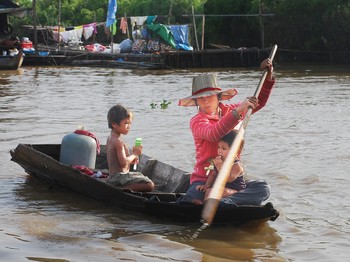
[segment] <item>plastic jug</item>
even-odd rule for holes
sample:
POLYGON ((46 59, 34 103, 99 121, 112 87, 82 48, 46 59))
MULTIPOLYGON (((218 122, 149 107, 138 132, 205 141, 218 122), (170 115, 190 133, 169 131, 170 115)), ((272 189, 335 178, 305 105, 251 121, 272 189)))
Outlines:
POLYGON ((89 136, 73 133, 71 133, 64 136, 62 140, 60 154, 60 162, 64 164, 73 166, 78 165, 82 165, 93 169, 95 168, 97 147, 96 140, 89 136))

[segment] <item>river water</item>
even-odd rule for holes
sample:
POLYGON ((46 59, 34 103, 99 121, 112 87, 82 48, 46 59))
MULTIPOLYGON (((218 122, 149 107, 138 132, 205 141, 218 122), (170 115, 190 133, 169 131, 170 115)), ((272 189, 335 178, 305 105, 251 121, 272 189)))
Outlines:
MULTIPOLYGON (((0 71, 0 158, 2 170, 0 174, 0 261, 229 261, 346 261, 350 256, 349 168, 350 158, 350 118, 350 72, 348 68, 335 68, 306 65, 282 66, 276 65, 277 82, 266 108, 251 117, 245 136, 245 147, 242 158, 249 178, 265 179, 272 187, 271 201, 280 212, 280 217, 257 228, 211 227, 202 230, 196 239, 191 237, 197 232, 198 224, 170 223, 108 206, 62 190, 50 189, 27 176, 22 168, 10 160, 9 151, 21 143, 60 143, 63 136, 74 131, 79 124, 94 132, 103 144, 109 133, 106 116, 109 107, 119 102, 131 109, 135 115, 132 130, 124 139, 131 145, 136 137, 142 137, 145 154, 190 172, 194 163, 194 148, 188 122, 195 113, 195 108, 185 108, 177 106, 178 99, 190 95, 192 77, 202 72, 194 70, 174 70, 150 71, 92 68, 48 67, 25 67, 18 71, 0 71), (159 107, 162 101, 171 102, 165 110, 159 107), (157 108, 152 109, 150 103, 158 104, 157 108)), ((253 95, 262 73, 254 69, 216 69, 220 85, 224 88, 235 87, 239 92, 234 101, 253 95)))

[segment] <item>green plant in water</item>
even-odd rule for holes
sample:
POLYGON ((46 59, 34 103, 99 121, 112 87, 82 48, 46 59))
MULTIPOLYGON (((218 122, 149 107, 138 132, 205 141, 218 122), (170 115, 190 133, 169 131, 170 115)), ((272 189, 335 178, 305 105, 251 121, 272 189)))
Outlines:
POLYGON ((163 101, 160 105, 162 110, 163 109, 167 109, 169 104, 170 104, 172 103, 168 101, 163 99, 163 101))
POLYGON ((158 108, 157 107, 158 105, 154 103, 151 103, 150 105, 152 109, 158 108))
MULTIPOLYGON (((163 100, 160 104, 160 108, 163 109, 167 109, 168 107, 171 103, 171 102, 164 99, 163 100)), ((154 109, 158 107, 158 104, 152 102, 150 105, 152 109, 154 109)))

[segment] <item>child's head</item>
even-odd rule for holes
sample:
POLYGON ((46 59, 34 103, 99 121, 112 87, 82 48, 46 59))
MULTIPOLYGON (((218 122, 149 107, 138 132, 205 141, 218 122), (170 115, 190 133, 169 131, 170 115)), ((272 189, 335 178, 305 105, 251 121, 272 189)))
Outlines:
MULTIPOLYGON (((237 131, 231 130, 233 131, 231 131, 223 137, 222 137, 218 143, 218 155, 220 155, 223 159, 224 160, 227 156, 230 149, 237 134, 237 131)), ((240 147, 238 151, 238 155, 239 155, 243 147, 244 143, 243 139, 240 146, 240 147)))
POLYGON ((118 125, 119 125, 122 120, 127 119, 132 119, 133 115, 132 112, 127 109, 121 105, 119 104, 116 105, 109 109, 107 116, 108 123, 108 127, 112 129, 112 124, 115 123, 118 125))

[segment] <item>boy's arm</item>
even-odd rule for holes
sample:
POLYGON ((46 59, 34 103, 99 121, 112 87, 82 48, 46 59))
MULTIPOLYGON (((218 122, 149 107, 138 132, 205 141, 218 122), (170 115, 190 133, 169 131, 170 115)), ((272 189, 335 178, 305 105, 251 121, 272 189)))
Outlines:
POLYGON ((115 142, 115 147, 117 154, 118 159, 120 166, 123 170, 124 172, 129 171, 130 164, 137 158, 137 156, 133 151, 133 153, 129 155, 127 151, 127 145, 120 140, 117 140, 116 144, 115 142))

